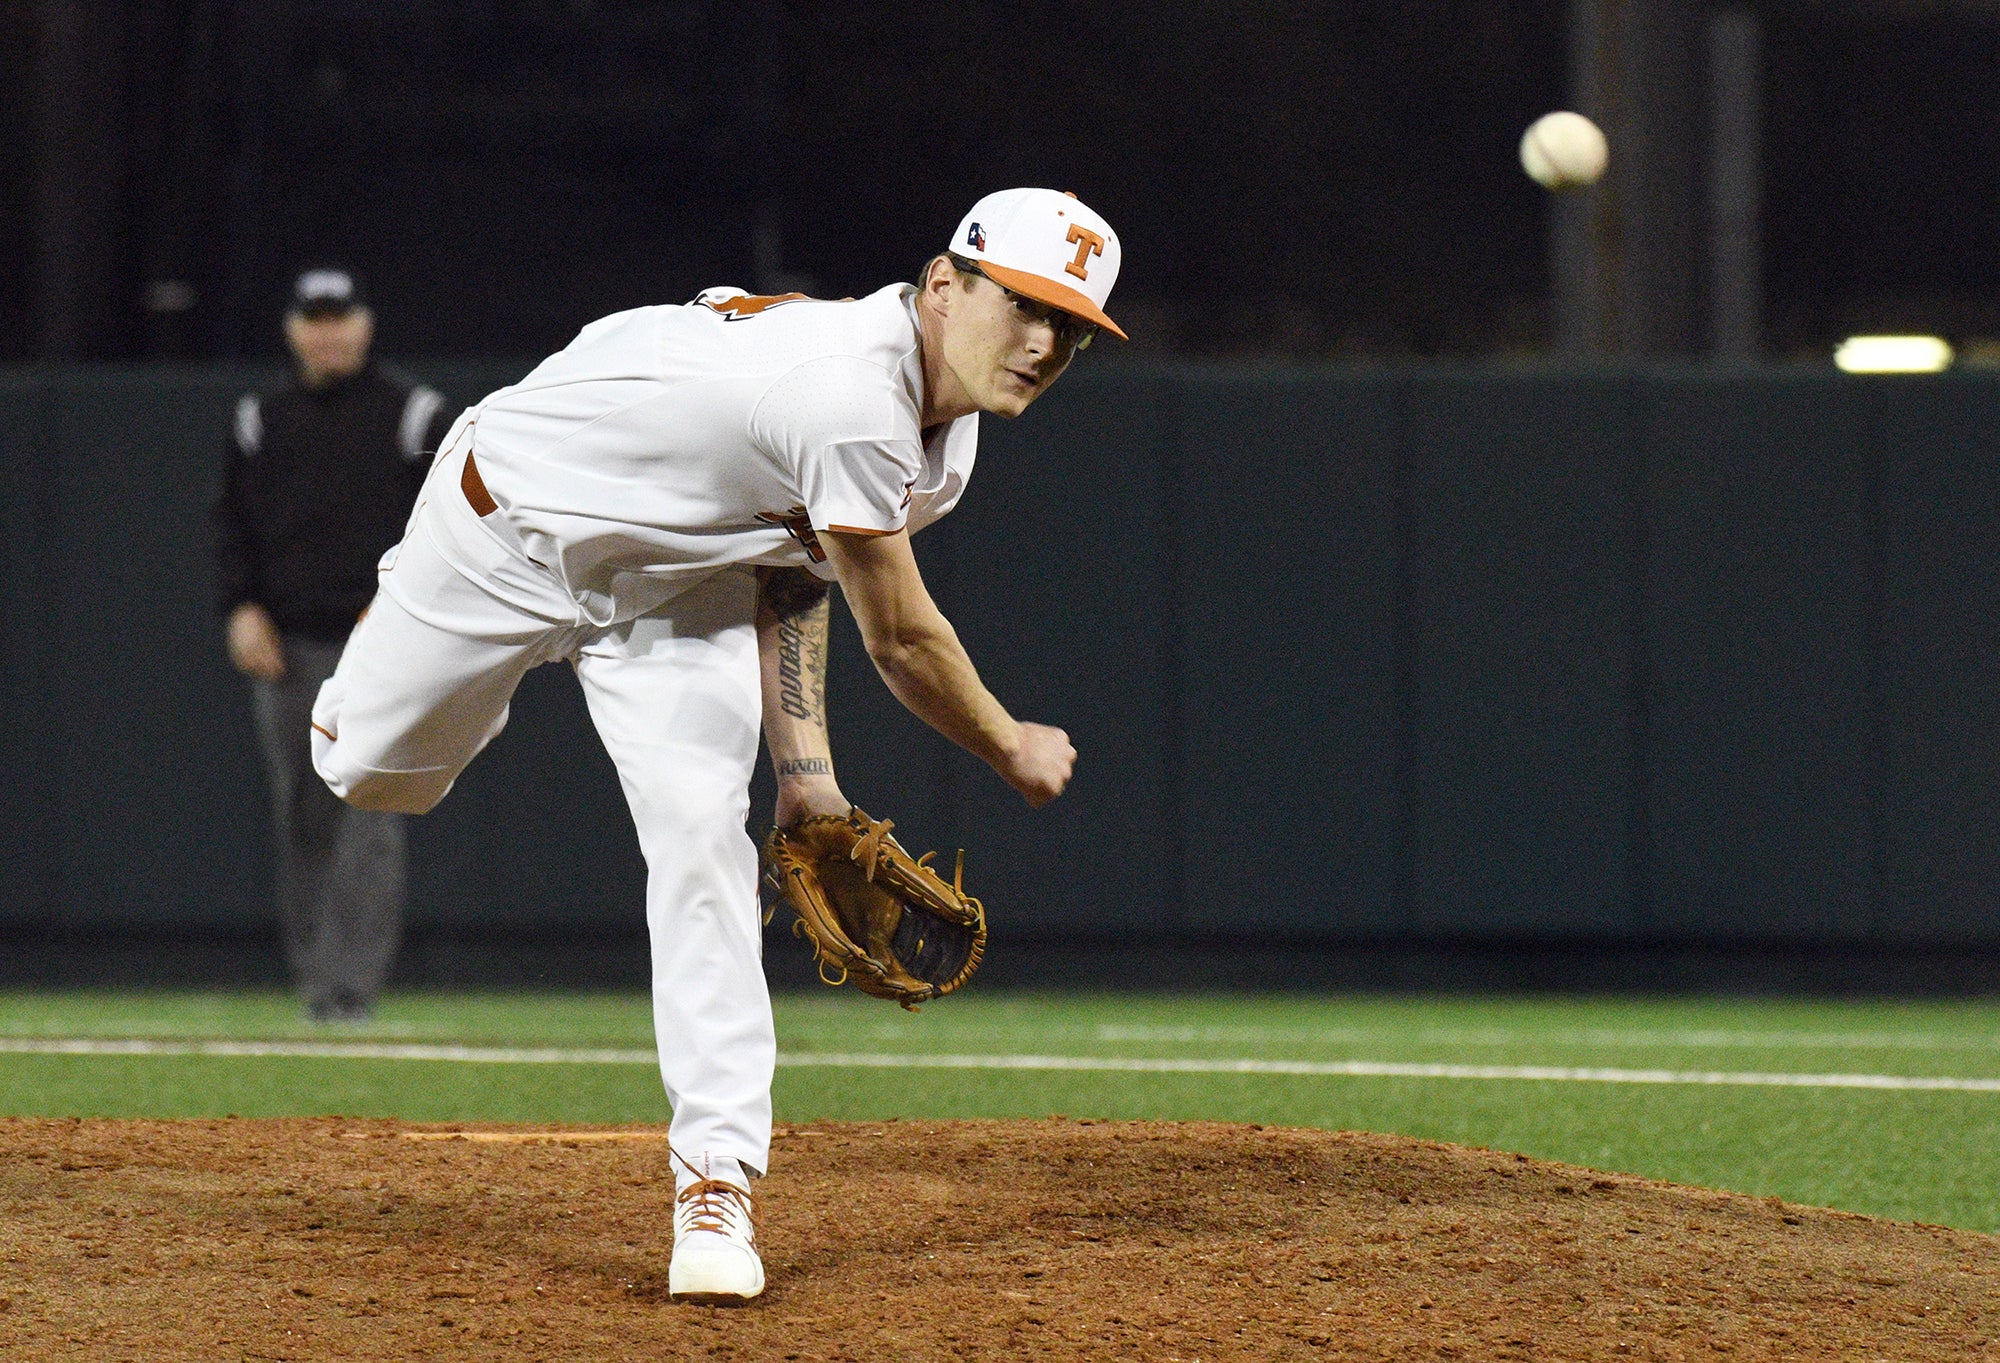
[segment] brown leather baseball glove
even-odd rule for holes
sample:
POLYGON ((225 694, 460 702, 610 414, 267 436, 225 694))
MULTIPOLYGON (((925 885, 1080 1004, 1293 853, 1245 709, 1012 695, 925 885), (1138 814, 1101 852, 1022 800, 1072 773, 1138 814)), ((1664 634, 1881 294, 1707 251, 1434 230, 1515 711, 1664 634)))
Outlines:
POLYGON ((891 835, 892 821, 875 820, 857 807, 846 816, 815 816, 789 828, 773 828, 763 842, 765 880, 799 914, 792 930, 810 941, 822 980, 833 987, 849 981, 871 996, 892 1000, 909 1009, 956 989, 977 970, 988 933, 982 904, 962 891, 963 852, 953 882, 947 884, 927 865, 934 853, 913 859, 891 835))

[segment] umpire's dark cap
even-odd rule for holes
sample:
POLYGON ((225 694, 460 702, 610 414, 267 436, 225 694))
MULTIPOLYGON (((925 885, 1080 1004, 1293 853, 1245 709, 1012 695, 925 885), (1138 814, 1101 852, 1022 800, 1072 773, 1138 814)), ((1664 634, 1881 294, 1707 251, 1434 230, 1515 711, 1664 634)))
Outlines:
POLYGON ((360 286, 353 274, 345 269, 333 267, 318 267, 302 272, 294 282, 290 310, 308 318, 341 316, 367 304, 360 286))

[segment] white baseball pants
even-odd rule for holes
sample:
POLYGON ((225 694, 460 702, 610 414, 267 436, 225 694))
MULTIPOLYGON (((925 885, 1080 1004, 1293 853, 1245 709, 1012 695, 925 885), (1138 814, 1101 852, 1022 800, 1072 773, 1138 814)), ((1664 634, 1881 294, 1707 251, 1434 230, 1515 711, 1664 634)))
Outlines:
POLYGON ((775 1039, 761 952, 756 850, 744 826, 761 722, 760 674, 754 625, 757 583, 747 567, 717 571, 646 615, 612 626, 593 625, 553 581, 462 502, 456 482, 462 459, 446 455, 382 579, 382 586, 313 709, 313 765, 335 794, 362 808, 422 813, 438 804, 465 766, 505 727, 512 695, 527 669, 567 658, 581 680, 595 727, 617 767, 648 866, 647 900, 656 1038, 662 1078, 673 1109, 671 1144, 686 1159, 736 1160, 755 1173, 768 1168, 775 1039), (476 552, 481 584, 440 555, 437 540, 451 544, 460 563, 476 552))

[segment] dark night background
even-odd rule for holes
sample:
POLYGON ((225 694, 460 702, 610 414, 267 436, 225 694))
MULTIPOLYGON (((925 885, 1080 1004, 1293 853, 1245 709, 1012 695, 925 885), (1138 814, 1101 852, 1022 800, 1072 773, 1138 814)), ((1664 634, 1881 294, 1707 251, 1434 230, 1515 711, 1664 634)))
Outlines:
MULTIPOLYGON (((425 0, 302 4, 277 0, 43 0, 0 10, 0 360, 275 356, 277 312, 291 271, 321 257, 350 262, 374 287, 387 352, 415 357, 544 353, 597 314, 725 283, 851 294, 912 273, 978 193, 1017 182, 1074 189, 1117 225, 1128 253, 1114 308, 1145 352, 1322 360, 1535 355, 1551 347, 1550 198, 1519 172, 1514 146, 1535 115, 1571 103, 1571 5, 1561 0, 1427 0, 1423 3, 1151 3, 828 5, 644 0, 425 0)), ((1817 358, 1854 328, 1938 329, 1974 361, 2000 329, 1995 260, 2000 254, 2000 13, 1980 4, 1763 4, 1763 353, 1817 358)))
MULTIPOLYGON (((344 259, 373 283, 390 352, 423 356, 544 353, 598 314, 727 282, 855 293, 910 274, 979 192, 1014 183, 1073 188, 1108 216, 1127 244, 1117 308, 1144 351, 1315 359, 1534 354, 1550 343, 1549 202, 1513 160, 1520 129, 1567 98, 1569 6, 1557 0, 1033 6, 823 6, 647 0, 417 0, 408 4, 266 0, 45 0, 0 9, 0 358, 205 358, 274 353, 283 282, 302 261, 344 259), (44 293, 50 193, 84 199, 61 240, 82 283, 65 333, 44 293)), ((1935 328, 1965 345, 2000 333, 1996 293, 2000 24, 1969 4, 1767 4, 1764 19, 1764 320, 1767 356, 1819 354, 1851 328, 1935 328)))
MULTIPOLYGON (((1993 687, 2000 314, 2000 0, 1356 0, 1352 3, 815 5, 764 0, 21 0, 0 7, 0 780, 0 975, 104 971, 93 933, 124 934, 133 978, 154 979, 162 931, 223 971, 265 945, 263 801, 244 696, 217 643, 203 517, 236 396, 280 373, 280 311, 299 267, 344 261, 373 288, 383 353, 464 402, 511 380, 598 315, 723 284, 844 296, 913 276, 981 193, 1020 183, 1074 190, 1111 220, 1126 250, 1111 309, 1136 340, 1100 343, 1031 420, 982 430, 981 492, 924 543, 925 574, 1009 705, 1071 726, 1090 754, 1073 794, 1033 821, 1007 790, 899 710, 841 625, 835 704, 851 794, 932 846, 974 845, 994 898, 1058 971, 1143 939, 1166 979, 1247 923, 1268 947, 1246 980, 1538 981, 1714 985, 1927 988, 2000 980, 2000 690, 1993 687), (1602 184, 1558 197, 1531 183, 1516 157, 1527 124, 1563 106, 1599 120, 1613 152, 1602 184), (1974 374, 1852 379, 1831 364, 1845 335, 1936 331, 1974 374), (74 583, 115 604, 116 629, 80 625, 74 583)), ((571 682, 551 670, 522 691, 523 715, 415 838, 413 979, 462 980, 568 960, 582 981, 645 958, 591 943, 637 932, 642 870, 616 784, 571 682)))

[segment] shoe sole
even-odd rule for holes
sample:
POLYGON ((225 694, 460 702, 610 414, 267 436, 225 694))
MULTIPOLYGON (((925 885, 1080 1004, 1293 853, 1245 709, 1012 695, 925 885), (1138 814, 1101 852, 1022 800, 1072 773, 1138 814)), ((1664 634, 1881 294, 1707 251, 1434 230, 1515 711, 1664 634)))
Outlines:
POLYGON ((746 1285, 744 1276, 739 1274, 693 1271, 685 1270, 677 1275, 670 1271, 669 1296, 672 1301, 711 1306, 742 1306, 763 1292, 765 1285, 764 1275, 760 1270, 751 1281, 754 1285, 746 1285), (677 1277, 685 1285, 677 1287, 673 1284, 677 1277))

